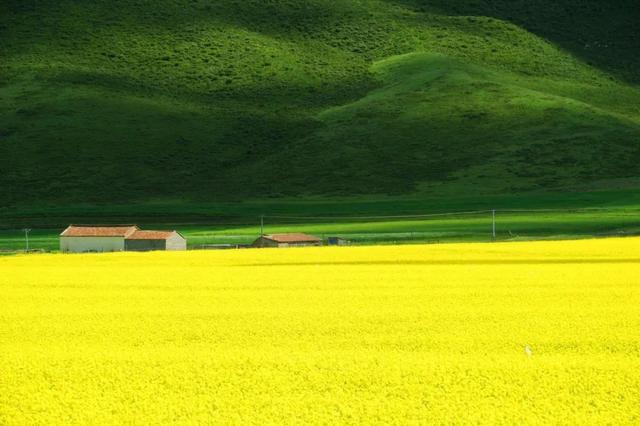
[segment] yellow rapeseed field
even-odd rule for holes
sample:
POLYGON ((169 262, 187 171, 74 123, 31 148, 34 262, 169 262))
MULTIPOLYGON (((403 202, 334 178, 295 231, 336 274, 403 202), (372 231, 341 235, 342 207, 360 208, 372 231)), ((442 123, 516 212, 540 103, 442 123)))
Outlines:
POLYGON ((382 247, 283 249, 136 254, 36 255, 0 258, 0 425, 207 424, 268 425, 299 424, 640 424, 640 238, 582 241, 382 247))

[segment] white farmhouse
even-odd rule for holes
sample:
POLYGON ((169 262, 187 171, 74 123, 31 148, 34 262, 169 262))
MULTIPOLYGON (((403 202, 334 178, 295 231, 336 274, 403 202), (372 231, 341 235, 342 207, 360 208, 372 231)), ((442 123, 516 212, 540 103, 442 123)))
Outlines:
POLYGON ((118 226, 84 226, 70 225, 60 235, 60 251, 65 253, 134 251, 169 250, 186 250, 186 239, 175 231, 170 232, 158 231, 142 231, 136 225, 118 226))

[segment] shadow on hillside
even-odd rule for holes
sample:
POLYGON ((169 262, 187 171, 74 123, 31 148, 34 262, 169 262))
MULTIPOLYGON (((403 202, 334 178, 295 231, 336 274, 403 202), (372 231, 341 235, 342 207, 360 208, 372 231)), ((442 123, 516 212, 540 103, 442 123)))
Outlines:
MULTIPOLYGON (((37 2, 27 2, 19 0, 7 0, 9 10, 13 15, 29 18, 45 16, 49 19, 41 25, 55 25, 57 20, 72 21, 75 29, 89 25, 93 30, 97 28, 129 28, 139 33, 148 32, 155 35, 158 29, 165 29, 188 37, 195 27, 206 25, 223 28, 230 26, 237 26, 267 34, 283 34, 300 31, 313 31, 319 28, 331 28, 335 22, 360 9, 349 2, 335 2, 331 0, 319 0, 303 2, 265 2, 261 0, 246 0, 239 2, 228 0, 201 2, 193 1, 188 4, 165 0, 157 0, 152 8, 145 2, 123 1, 117 6, 110 2, 77 2, 72 9, 68 3, 51 0, 41 0, 37 2)), ((64 25, 69 27, 68 21, 64 25)))
MULTIPOLYGON (((30 88, 9 99, 18 106, 0 119, 0 128, 12 128, 11 139, 20 141, 21 152, 38 152, 38 155, 14 155, 13 144, 0 144, 0 195, 7 205, 20 201, 46 200, 64 194, 65 199, 81 201, 119 201, 152 196, 198 196, 209 193, 223 194, 234 199, 245 196, 280 191, 293 191, 286 180, 275 180, 272 175, 282 173, 288 164, 276 163, 265 169, 256 169, 255 164, 285 150, 288 141, 300 139, 319 125, 315 120, 291 112, 267 113, 241 99, 242 94, 229 94, 228 99, 214 93, 209 99, 194 100, 192 96, 181 94, 173 98, 162 92, 127 79, 109 75, 61 73, 40 88, 30 88), (73 95, 61 97, 52 95, 66 90, 70 85, 76 85, 73 95), (51 100, 34 105, 28 102, 34 97, 51 100), (41 164, 47 164, 47 173, 43 173, 41 164), (58 135, 72 135, 64 140, 58 135)), ((252 91, 261 99, 267 99, 276 88, 255 86, 252 91)))
POLYGON ((510 22, 559 46, 589 64, 630 82, 640 83, 640 4, 637 0, 620 0, 613 2, 604 2, 600 0, 586 0, 578 2, 571 0, 538 1, 512 0, 386 0, 390 2, 409 7, 419 12, 444 14, 451 16, 486 16, 510 22))
POLYGON ((264 76, 260 76, 253 83, 238 87, 216 87, 206 90, 195 89, 186 85, 176 84, 168 88, 124 75, 108 71, 66 70, 62 69, 41 78, 46 82, 58 85, 104 89, 114 93, 144 97, 163 97, 173 99, 206 109, 235 108, 242 107, 248 111, 263 110, 266 104, 271 111, 295 111, 304 107, 325 108, 346 103, 356 100, 376 87, 377 83, 369 76, 349 76, 329 82, 310 83, 289 82, 285 85, 277 81, 270 81, 264 76))

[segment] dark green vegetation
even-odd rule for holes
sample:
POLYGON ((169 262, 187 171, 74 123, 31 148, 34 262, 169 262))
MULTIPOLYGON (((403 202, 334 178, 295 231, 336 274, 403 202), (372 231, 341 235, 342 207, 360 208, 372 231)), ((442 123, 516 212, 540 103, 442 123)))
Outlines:
POLYGON ((86 205, 42 209, 6 210, 0 215, 0 221, 7 229, 0 229, 0 255, 3 250, 21 250, 25 248, 24 233, 18 229, 35 225, 48 229, 35 229, 31 231, 30 244, 31 249, 58 250, 58 233, 69 223, 136 223, 147 229, 177 229, 187 237, 190 248, 200 248, 204 245, 217 244, 246 244, 254 240, 259 234, 260 215, 265 214, 265 233, 304 232, 324 237, 341 236, 357 244, 480 241, 492 241, 492 219, 490 209, 497 208, 497 241, 507 241, 548 238, 555 239, 640 235, 640 192, 632 190, 622 191, 597 191, 589 192, 528 194, 522 197, 506 197, 502 196, 441 198, 436 201, 422 198, 383 198, 354 201, 334 200, 319 200, 255 201, 242 203, 166 204, 153 205, 146 203, 135 206, 127 205, 104 207, 86 205), (441 212, 460 212, 472 210, 476 213, 448 214, 441 212), (389 219, 388 215, 406 215, 389 219), (426 213, 433 216, 415 217, 426 213), (548 206, 546 210, 540 210, 540 206, 548 206), (602 206, 594 210, 593 205, 602 206))
MULTIPOLYGON (((351 197, 418 194, 452 199, 468 192, 504 195, 534 190, 616 188, 624 183, 635 189, 640 170, 640 7, 635 0, 605 2, 594 0, 241 0, 55 0, 5 0, 0 3, 0 199, 15 220, 16 212, 47 211, 43 206, 71 209, 81 203, 127 203, 123 218, 137 218, 140 211, 164 212, 166 222, 177 222, 211 202, 232 202, 253 197, 351 197)), ((404 201, 377 204, 365 211, 402 210, 404 201)), ((69 217, 84 217, 80 206, 69 217)))
MULTIPOLYGON (((269 223, 269 217, 264 231, 270 233, 293 232, 303 232, 317 235, 325 240, 331 236, 341 236, 354 245, 363 244, 437 243, 458 242, 482 242, 493 241, 491 212, 455 216, 435 217, 430 219, 378 220, 317 220, 310 222, 269 223)), ((497 229, 496 241, 511 241, 545 239, 569 239, 640 235, 640 210, 630 211, 597 211, 521 213, 513 212, 498 212, 496 217, 497 229)), ((187 239, 189 248, 196 249, 208 248, 212 245, 250 244, 260 235, 259 225, 235 226, 215 226, 179 225, 172 227, 165 224, 159 226, 168 229, 178 228, 187 239)), ((58 251, 60 229, 39 229, 30 232, 29 247, 33 250, 58 251)), ((0 251, 14 252, 24 250, 25 246, 24 233, 18 230, 0 231, 0 251)))

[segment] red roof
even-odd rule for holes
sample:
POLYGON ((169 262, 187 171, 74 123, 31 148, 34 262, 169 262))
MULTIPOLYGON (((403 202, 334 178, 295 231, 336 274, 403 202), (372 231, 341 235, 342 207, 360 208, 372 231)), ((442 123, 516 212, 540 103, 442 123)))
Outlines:
POLYGON ((126 239, 131 240, 165 240, 169 238, 173 235, 175 231, 149 231, 137 230, 132 234, 126 237, 126 239))
POLYGON ((59 235, 65 237, 126 237, 132 234, 138 230, 137 226, 130 225, 126 226, 82 226, 70 225, 59 235))
POLYGON ((270 240, 281 243, 307 242, 318 242, 323 241, 319 238, 314 236, 301 233, 289 233, 285 234, 280 234, 264 235, 263 237, 270 240))

